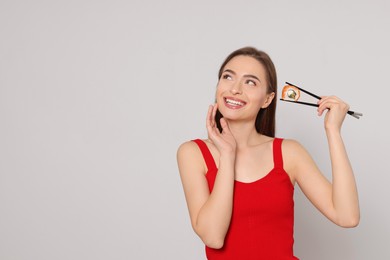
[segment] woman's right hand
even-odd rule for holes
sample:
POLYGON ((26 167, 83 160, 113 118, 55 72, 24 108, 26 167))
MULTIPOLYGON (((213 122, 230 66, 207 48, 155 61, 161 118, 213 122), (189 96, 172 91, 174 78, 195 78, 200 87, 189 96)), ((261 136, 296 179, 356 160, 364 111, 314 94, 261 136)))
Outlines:
POLYGON ((222 129, 221 133, 218 128, 215 120, 215 116, 217 111, 218 105, 214 104, 209 106, 209 108, 207 116, 206 125, 208 133, 208 137, 213 143, 217 148, 221 154, 225 153, 235 154, 236 150, 236 143, 235 139, 230 130, 227 121, 223 118, 221 118, 220 122, 222 129))

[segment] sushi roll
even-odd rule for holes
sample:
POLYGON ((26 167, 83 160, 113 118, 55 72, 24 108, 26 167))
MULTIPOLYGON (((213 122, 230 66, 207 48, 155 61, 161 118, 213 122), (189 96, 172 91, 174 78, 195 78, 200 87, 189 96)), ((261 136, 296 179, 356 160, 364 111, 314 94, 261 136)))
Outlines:
POLYGON ((293 101, 297 101, 300 97, 300 91, 297 87, 289 85, 285 85, 282 91, 282 99, 287 100, 293 101))

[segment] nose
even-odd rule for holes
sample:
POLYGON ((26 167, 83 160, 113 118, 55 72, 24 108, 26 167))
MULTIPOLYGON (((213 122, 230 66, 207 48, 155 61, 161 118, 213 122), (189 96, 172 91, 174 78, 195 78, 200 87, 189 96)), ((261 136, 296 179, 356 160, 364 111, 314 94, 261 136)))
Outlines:
POLYGON ((230 90, 230 91, 233 95, 242 94, 242 89, 241 82, 236 82, 238 83, 233 84, 230 90))

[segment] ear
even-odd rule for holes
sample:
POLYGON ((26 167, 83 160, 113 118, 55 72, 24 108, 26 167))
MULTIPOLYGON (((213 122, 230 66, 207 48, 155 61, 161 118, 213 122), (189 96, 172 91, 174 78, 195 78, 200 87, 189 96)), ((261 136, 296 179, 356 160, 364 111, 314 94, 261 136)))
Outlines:
POLYGON ((275 97, 275 93, 273 92, 269 94, 268 93, 266 99, 262 107, 263 109, 268 107, 274 98, 275 97))

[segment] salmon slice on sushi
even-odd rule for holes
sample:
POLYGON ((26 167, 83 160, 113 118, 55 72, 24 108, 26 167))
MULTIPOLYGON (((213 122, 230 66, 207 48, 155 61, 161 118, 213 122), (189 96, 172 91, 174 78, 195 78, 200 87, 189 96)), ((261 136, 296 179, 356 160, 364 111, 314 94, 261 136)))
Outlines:
MULTIPOLYGON (((322 98, 321 97, 301 88, 292 84, 288 82, 285 83, 287 84, 282 90, 282 98, 279 99, 287 102, 291 102, 299 104, 317 107, 320 105, 312 103, 298 101, 300 97, 300 91, 301 91, 315 98, 320 100, 322 98)), ((353 111, 349 111, 346 113, 358 119, 364 114, 357 112, 353 111)))
POLYGON ((290 85, 285 85, 282 91, 282 99, 287 100, 294 101, 298 101, 300 97, 300 91, 297 87, 290 85))

